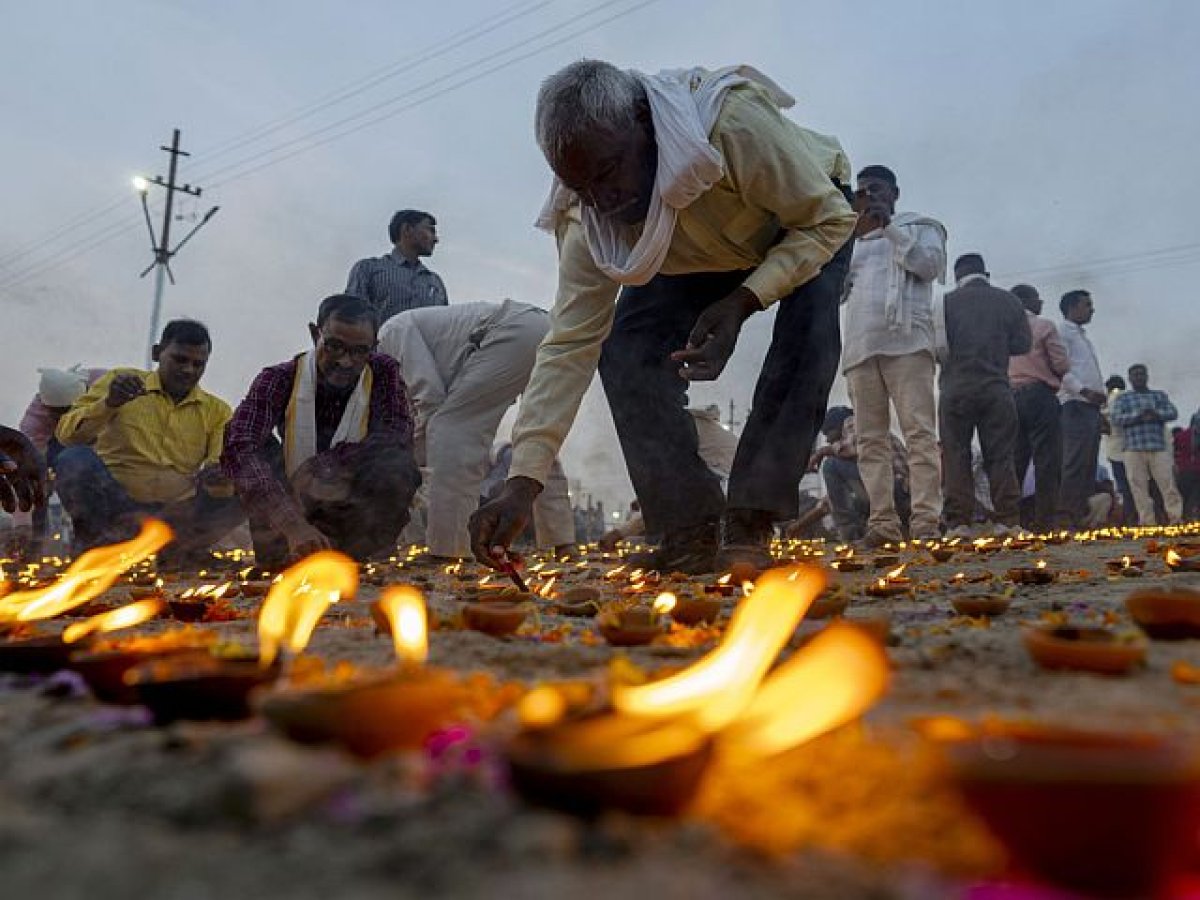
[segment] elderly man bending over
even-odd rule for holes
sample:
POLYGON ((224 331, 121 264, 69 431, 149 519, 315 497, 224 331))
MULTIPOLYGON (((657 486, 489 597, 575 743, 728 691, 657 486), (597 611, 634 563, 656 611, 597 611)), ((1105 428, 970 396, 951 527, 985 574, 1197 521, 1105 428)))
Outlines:
MULTIPOLYGON (((544 309, 506 299, 503 303, 471 303, 415 309, 399 313, 386 322, 379 335, 380 350, 398 361, 416 412, 416 454, 418 463, 429 470, 426 540, 431 555, 438 557, 467 557, 470 553, 467 521, 478 505, 482 483, 488 474, 490 450, 503 415, 526 386, 538 346, 548 330, 548 318, 544 309)), ((574 546, 574 526, 568 501, 537 510, 538 543, 566 553, 574 546)))
POLYGON ((420 479, 412 454, 412 423, 399 368, 393 359, 376 353, 376 322, 367 301, 351 295, 332 295, 321 302, 316 323, 309 326, 313 349, 260 372, 230 421, 221 462, 247 510, 258 565, 271 568, 321 549, 334 548, 360 559, 393 550, 420 479))
POLYGON ((855 218, 840 183, 849 179, 849 164, 836 140, 801 128, 780 114, 792 99, 754 69, 671 71, 650 77, 597 61, 581 61, 550 77, 539 92, 536 115, 537 141, 558 179, 539 224, 554 231, 559 246, 559 286, 548 337, 542 344, 515 428, 513 473, 501 494, 472 518, 473 550, 482 561, 494 561, 522 527, 598 365, 647 530, 665 536, 660 549, 631 563, 666 571, 705 572, 743 560, 766 566, 773 522, 796 517, 798 488, 820 423, 840 355, 838 304, 855 218), (778 316, 730 477, 728 499, 697 451, 697 434, 685 403, 689 382, 718 378, 748 317, 778 302, 778 316), (721 519, 726 543, 718 559, 721 519))

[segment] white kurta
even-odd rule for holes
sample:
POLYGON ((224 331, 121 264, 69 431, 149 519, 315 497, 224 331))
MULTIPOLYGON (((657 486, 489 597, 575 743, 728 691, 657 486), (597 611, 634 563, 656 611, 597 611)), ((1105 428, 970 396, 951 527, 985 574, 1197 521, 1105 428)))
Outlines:
MULTIPOLYGON (((503 414, 524 389, 532 369, 538 346, 549 328, 547 312, 531 305, 506 300, 502 303, 473 303, 414 309, 400 313, 386 322, 379 333, 379 350, 398 360, 414 411, 416 424, 415 447, 418 463, 428 471, 426 544, 434 555, 463 557, 471 555, 467 524, 480 496, 480 485, 488 471, 490 451, 503 414)), ((573 542, 573 530, 561 543, 573 542)))

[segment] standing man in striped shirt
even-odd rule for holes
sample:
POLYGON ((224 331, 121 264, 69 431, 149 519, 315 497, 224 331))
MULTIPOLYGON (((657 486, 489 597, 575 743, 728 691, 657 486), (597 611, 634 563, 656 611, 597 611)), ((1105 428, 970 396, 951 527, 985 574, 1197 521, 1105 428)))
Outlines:
POLYGON ((377 327, 399 312, 420 307, 448 305, 447 292, 441 278, 422 263, 421 257, 430 257, 438 241, 435 218, 426 212, 406 208, 395 213, 389 224, 388 233, 394 249, 382 256, 363 259, 354 264, 350 272, 345 293, 364 298, 375 312, 377 327))

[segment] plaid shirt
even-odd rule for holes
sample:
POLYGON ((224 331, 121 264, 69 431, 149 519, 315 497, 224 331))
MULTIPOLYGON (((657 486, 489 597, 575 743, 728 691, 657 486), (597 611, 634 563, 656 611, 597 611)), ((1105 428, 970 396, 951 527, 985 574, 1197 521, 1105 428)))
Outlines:
POLYGON ((351 268, 345 292, 367 300, 375 312, 379 326, 399 312, 420 307, 448 305, 447 293, 441 278, 418 261, 410 262, 397 252, 393 251, 382 256, 360 260, 351 268))
MULTIPOLYGON (((261 370, 226 428, 222 467, 234 484, 249 516, 270 522, 275 527, 304 516, 284 481, 280 480, 268 450, 275 432, 283 440, 285 419, 295 380, 297 359, 261 370)), ((366 439, 360 443, 343 442, 331 448, 329 444, 349 400, 350 392, 338 395, 322 391, 318 385, 315 410, 318 455, 341 465, 354 465, 355 455, 372 450, 412 446, 413 424, 406 393, 396 360, 373 352, 369 359, 373 377, 366 439)))
POLYGON ((1178 413, 1165 392, 1154 390, 1140 391, 1128 390, 1121 393, 1114 401, 1110 416, 1112 422, 1121 428, 1125 451, 1161 452, 1168 449, 1164 424, 1178 418, 1178 413), (1156 417, 1151 421, 1142 421, 1141 416, 1148 411, 1155 413, 1156 417))

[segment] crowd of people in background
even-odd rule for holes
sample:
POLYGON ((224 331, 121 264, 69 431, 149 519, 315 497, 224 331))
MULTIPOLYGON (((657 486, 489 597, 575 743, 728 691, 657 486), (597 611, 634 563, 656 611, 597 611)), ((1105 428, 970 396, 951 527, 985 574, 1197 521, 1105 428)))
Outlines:
POLYGON ((672 70, 652 76, 584 60, 548 78, 537 100, 537 140, 556 178, 539 222, 559 246, 559 289, 552 312, 513 300, 451 304, 444 282, 424 264, 438 243, 436 219, 424 210, 401 209, 388 224, 389 252, 353 263, 344 290, 324 297, 307 327, 310 348, 260 371, 235 409, 200 386, 215 345, 205 325, 187 318, 168 322, 152 352, 155 368, 47 369, 19 430, 0 428, 0 506, 32 513, 32 531, 47 532, 47 463, 76 551, 130 537, 146 515, 164 518, 177 535, 164 561, 195 566, 220 542, 245 539, 266 569, 328 547, 366 560, 393 553, 399 542, 424 544, 432 560, 476 558, 495 566, 520 536, 564 556, 582 542, 650 544, 629 562, 662 571, 704 572, 744 563, 765 569, 774 535, 820 535, 827 515, 837 540, 875 548, 889 543, 1126 524, 1171 524, 1200 516, 1200 412, 1184 425, 1167 391, 1151 387, 1148 365, 1131 359, 1125 375, 1107 378, 1087 331, 1097 305, 1087 289, 1063 293, 1055 322, 1034 285, 993 286, 983 254, 964 253, 948 268, 948 228, 930 215, 899 211, 900 181, 884 164, 853 171, 838 141, 782 117, 791 96, 754 68, 672 70), (604 504, 571 496, 557 454, 595 374, 603 384, 637 500, 624 521, 606 522, 604 504), (740 437, 721 424, 716 407, 688 406, 689 385, 720 376, 747 318, 774 304, 778 313, 740 437), (496 443, 501 419, 521 399, 512 442, 496 443), (840 367, 851 406, 825 408, 840 367), (798 490, 805 471, 821 473, 824 497, 798 490))

